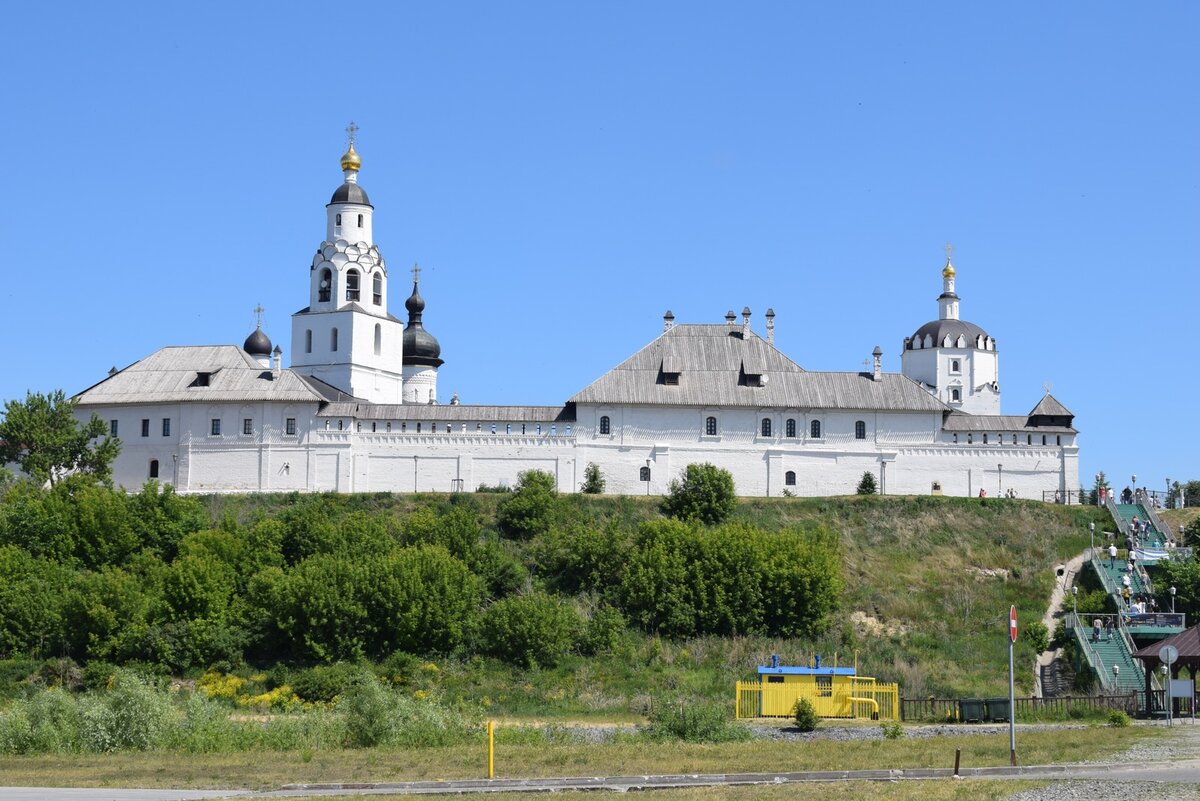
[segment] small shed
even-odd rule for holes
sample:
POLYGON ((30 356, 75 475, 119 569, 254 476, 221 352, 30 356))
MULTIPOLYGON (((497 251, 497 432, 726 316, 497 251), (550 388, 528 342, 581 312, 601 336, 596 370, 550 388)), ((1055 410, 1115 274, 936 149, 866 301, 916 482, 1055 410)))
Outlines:
POLYGON ((1146 671, 1145 701, 1144 708, 1148 710, 1160 710, 1164 709, 1161 703, 1155 703, 1150 676, 1162 663, 1159 653, 1163 646, 1169 645, 1174 646, 1178 654, 1178 658, 1170 667, 1170 678, 1181 679, 1181 674, 1185 668, 1192 679, 1193 688, 1200 669, 1200 626, 1194 626, 1177 634, 1144 647, 1134 652, 1131 656, 1142 661, 1146 671))
POLYGON ((867 717, 873 719, 896 720, 899 713, 897 684, 879 684, 873 677, 858 676, 855 667, 822 667, 819 654, 811 666, 791 666, 779 664, 777 656, 772 658, 772 665, 757 667, 758 682, 737 682, 737 716, 741 718, 758 717, 790 717, 799 698, 807 698, 812 704, 818 716, 824 718, 850 718, 867 717))

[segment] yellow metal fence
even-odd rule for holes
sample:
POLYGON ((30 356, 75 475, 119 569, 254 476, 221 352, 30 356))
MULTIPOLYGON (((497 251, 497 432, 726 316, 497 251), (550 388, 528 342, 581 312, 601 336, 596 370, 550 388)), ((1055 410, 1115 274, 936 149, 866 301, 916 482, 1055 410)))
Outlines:
POLYGON ((736 682, 735 713, 737 718, 774 717, 791 717, 793 707, 799 698, 805 697, 812 703, 818 716, 824 718, 899 720, 899 704, 898 685, 877 683, 873 678, 862 677, 826 688, 807 683, 763 684, 756 682, 736 682))

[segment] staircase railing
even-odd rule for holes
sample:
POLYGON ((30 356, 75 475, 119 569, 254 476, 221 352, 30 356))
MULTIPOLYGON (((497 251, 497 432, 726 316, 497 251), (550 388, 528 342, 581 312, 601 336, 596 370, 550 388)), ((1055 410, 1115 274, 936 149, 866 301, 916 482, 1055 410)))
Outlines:
POLYGON ((1085 658, 1096 673, 1101 686, 1106 689, 1112 688, 1115 684, 1115 678, 1110 673, 1099 653, 1092 648, 1088 636, 1089 629, 1082 627, 1078 613, 1072 613, 1073 624, 1076 640, 1082 647, 1085 658))
POLYGON ((1128 523, 1121 514, 1118 509, 1112 493, 1106 494, 1106 508, 1110 513, 1116 524, 1121 534, 1128 535, 1128 523))
POLYGON ((1173 539, 1170 527, 1164 522, 1151 505, 1143 504, 1146 514, 1152 525, 1160 534, 1163 538, 1164 545, 1173 539))

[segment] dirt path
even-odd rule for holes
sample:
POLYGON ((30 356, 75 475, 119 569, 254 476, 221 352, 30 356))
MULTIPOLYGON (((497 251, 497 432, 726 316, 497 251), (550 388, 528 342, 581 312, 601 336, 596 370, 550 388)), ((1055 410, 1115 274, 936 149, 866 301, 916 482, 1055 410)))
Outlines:
MULTIPOLYGON (((1056 581, 1043 622, 1049 632, 1053 633, 1057 619, 1061 614, 1066 599, 1077 575, 1089 557, 1089 551, 1084 551, 1066 563, 1064 575, 1056 581)), ((1049 665, 1059 657, 1061 648, 1040 653, 1034 665, 1034 679, 1035 689, 1034 694, 1038 697, 1043 697, 1041 678, 1043 668, 1049 665)))

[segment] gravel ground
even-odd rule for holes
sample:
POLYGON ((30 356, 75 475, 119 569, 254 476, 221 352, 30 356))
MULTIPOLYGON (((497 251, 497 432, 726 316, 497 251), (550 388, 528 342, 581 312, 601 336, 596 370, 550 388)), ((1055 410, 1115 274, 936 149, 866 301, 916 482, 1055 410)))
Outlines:
POLYGON ((1073 799, 1085 799, 1089 801, 1196 801, 1200 796, 1200 789, 1193 785, 1171 784, 1152 782, 1111 782, 1100 780, 1079 780, 1055 783, 1045 787, 1016 793, 1009 797, 1006 801, 1069 801, 1073 799))

